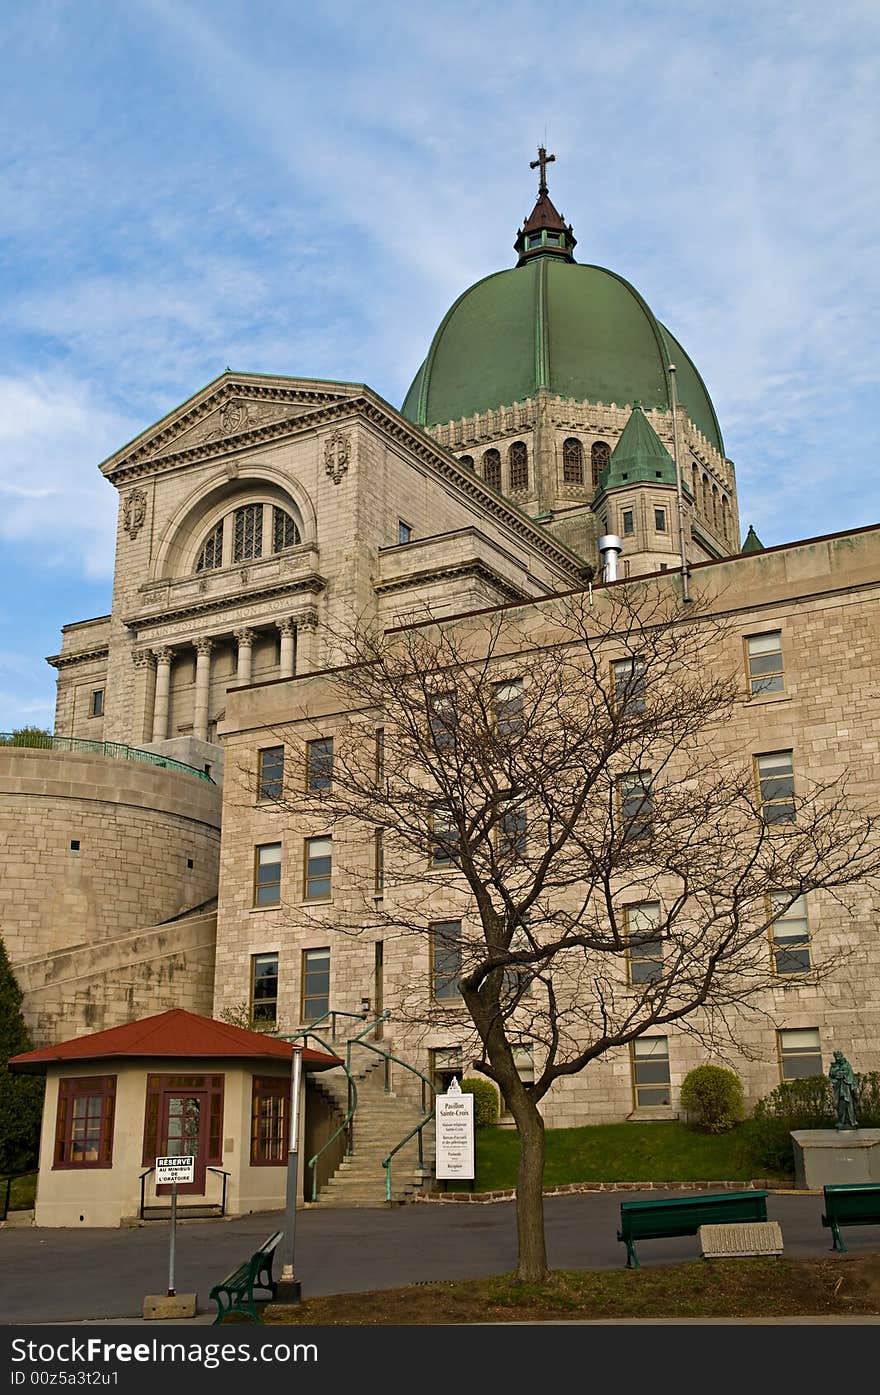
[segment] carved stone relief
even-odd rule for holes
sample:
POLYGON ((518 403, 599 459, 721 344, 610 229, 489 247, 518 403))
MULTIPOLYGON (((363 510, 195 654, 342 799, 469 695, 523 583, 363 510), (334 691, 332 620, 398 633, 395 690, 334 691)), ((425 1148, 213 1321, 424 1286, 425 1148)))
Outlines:
POLYGON ((349 465, 351 451, 350 434, 334 431, 324 444, 325 471, 335 484, 339 484, 349 465))
POLYGON ((132 489, 125 498, 123 505, 123 520, 125 529, 131 539, 134 540, 146 521, 147 496, 143 489, 132 489))

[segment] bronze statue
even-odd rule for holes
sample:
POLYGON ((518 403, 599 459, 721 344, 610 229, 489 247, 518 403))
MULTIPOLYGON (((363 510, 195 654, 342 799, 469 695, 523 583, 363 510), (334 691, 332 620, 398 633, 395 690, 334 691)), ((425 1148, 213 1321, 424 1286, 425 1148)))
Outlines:
POLYGON ((829 1070, 829 1076, 837 1117, 835 1129, 854 1129, 858 1127, 855 1112, 857 1092, 857 1084, 854 1071, 840 1049, 833 1052, 833 1060, 829 1070))

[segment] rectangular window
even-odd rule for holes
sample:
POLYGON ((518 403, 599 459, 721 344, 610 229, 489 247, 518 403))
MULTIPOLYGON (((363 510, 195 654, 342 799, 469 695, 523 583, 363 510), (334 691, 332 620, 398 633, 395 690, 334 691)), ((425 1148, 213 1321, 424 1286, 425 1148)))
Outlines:
MULTIPOLYGON (((533 991, 535 969, 533 964, 510 964, 504 969, 502 1000, 507 1008, 514 1006, 521 998, 528 995, 533 991)), ((514 928, 511 938, 510 949, 511 953, 527 952, 531 950, 532 946, 527 929, 523 924, 514 928)))
POLYGON ((459 995, 458 982, 462 972, 461 957, 461 921, 446 921, 436 923, 431 926, 431 958, 432 992, 435 1000, 446 1001, 457 999, 459 995))
POLYGON ((634 514, 632 510, 624 510, 622 513, 622 527, 624 536, 630 536, 634 534, 634 514))
POLYGON ((618 779, 622 833, 624 841, 632 841, 650 838, 652 830, 652 812, 651 773, 646 771, 636 771, 618 779))
POLYGON ((429 1050, 431 1076, 432 1082, 437 1093, 446 1093, 453 1077, 460 1081, 463 1075, 463 1059, 461 1047, 442 1047, 429 1050))
POLYGON ((450 810, 443 805, 439 805, 433 811, 431 817, 432 844, 431 863, 433 867, 448 867, 457 865, 459 850, 459 830, 450 810))
POLYGON ((284 759, 284 746, 276 746, 269 748, 264 748, 258 752, 258 799, 263 800, 276 800, 281 798, 283 791, 284 759))
POLYGON ((454 749, 456 742, 456 728, 457 722, 454 696, 449 693, 438 693, 429 696, 428 703, 430 732, 435 747, 438 751, 454 749))
POLYGON ((779 1030, 777 1034, 780 1063, 780 1074, 783 1081, 823 1075, 823 1066, 819 1030, 815 1028, 779 1030))
POLYGON ((253 955, 251 959, 251 1018, 253 1023, 262 1027, 275 1027, 277 1023, 279 964, 279 956, 276 952, 253 955))
POLYGON ((652 931, 657 931, 660 924, 661 910, 659 901, 628 906, 625 910, 625 917, 628 946, 627 955, 628 959, 629 981, 634 986, 655 982, 663 976, 663 945, 659 934, 652 935, 652 931))
POLYGON ((90 716, 95 717, 99 717, 103 716, 104 710, 104 688, 92 690, 90 697, 90 716))
POLYGON ((381 898, 384 893, 384 831, 383 827, 377 827, 374 832, 374 895, 381 898))
POLYGON ((385 761, 384 738, 384 728, 376 728, 375 733, 374 768, 376 783, 381 784, 384 779, 385 761))
POLYGON ((665 508, 658 507, 654 509, 654 524, 656 532, 667 532, 666 512, 665 508))
POLYGON ((333 757, 333 737, 324 737, 306 742, 306 784, 308 792, 320 792, 328 790, 332 783, 333 757))
POLYGON ((309 900, 329 899, 331 895, 332 857, 332 837, 313 837, 305 840, 305 860, 304 899, 309 900))
POLYGON ((515 857, 525 857, 527 850, 527 820, 526 811, 523 807, 507 805, 501 812, 498 827, 498 842, 499 852, 503 855, 507 853, 515 857))
POLYGON ((412 539, 412 526, 403 520, 398 520, 398 544, 406 544, 412 539))
POLYGON ((762 815, 765 824, 792 823, 795 817, 793 761, 793 752, 789 750, 765 754, 756 757, 757 776, 762 815))
POLYGON ((523 724, 523 709, 524 703, 523 680, 518 678, 499 683, 495 686, 494 699, 496 732, 504 736, 513 736, 521 732, 523 724))
POLYGON ((780 630, 746 638, 750 692, 753 697, 784 691, 784 673, 780 630))
POLYGON ((117 1076, 112 1075, 60 1079, 56 1118, 54 1168, 108 1168, 112 1166, 112 1153, 117 1076))
POLYGON ((281 904, 281 858, 282 846, 280 842, 266 845, 258 845, 255 849, 255 865, 254 906, 264 906, 281 904))
POLYGON ((291 1083, 287 1078, 254 1076, 252 1080, 251 1129, 250 1163, 255 1166, 270 1165, 286 1165, 289 1144, 288 1123, 291 1083))
POLYGON ((623 715, 630 716, 642 714, 646 707, 645 695, 646 687, 646 665, 643 659, 627 658, 612 662, 615 699, 623 715))
POLYGON ((637 1038, 632 1044, 632 1072, 636 1108, 664 1106, 671 1104, 668 1038, 664 1036, 637 1038))
POLYGON ((771 931, 775 970, 777 974, 784 975, 807 973, 811 966, 806 898, 802 894, 788 906, 789 895, 783 891, 770 894, 770 912, 774 917, 771 931))
POLYGON ((327 1015, 330 1010, 330 948, 303 950, 302 985, 302 1021, 314 1021, 327 1015))

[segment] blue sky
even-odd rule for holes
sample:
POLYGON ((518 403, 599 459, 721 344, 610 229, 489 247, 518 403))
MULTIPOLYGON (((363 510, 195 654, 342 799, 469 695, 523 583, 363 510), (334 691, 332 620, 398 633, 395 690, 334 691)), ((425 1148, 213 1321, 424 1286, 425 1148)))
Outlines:
POLYGON ((880 520, 878 412, 880 8, 874 0, 793 0, 785 6, 748 0, 621 0, 554 7, 520 3, 298 3, 294 0, 6 0, 0 68, 0 566, 0 731, 30 722, 52 726, 55 675, 43 658, 59 648, 61 624, 109 611, 116 498, 96 466, 112 451, 226 368, 363 381, 398 405, 445 310, 466 285, 513 262, 512 240, 536 193, 528 163, 542 139, 555 154, 550 194, 579 237, 577 258, 610 267, 631 280, 696 361, 709 387, 737 473, 744 530, 752 521, 767 545, 880 520))

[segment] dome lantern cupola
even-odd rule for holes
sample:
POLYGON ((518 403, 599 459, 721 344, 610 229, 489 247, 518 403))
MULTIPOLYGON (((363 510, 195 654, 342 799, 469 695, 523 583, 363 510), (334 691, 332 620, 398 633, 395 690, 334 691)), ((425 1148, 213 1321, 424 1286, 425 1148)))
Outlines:
POLYGON ((549 255, 573 262, 573 252, 576 242, 571 224, 567 225, 550 200, 546 178, 546 166, 557 158, 552 154, 548 155, 545 148, 541 145, 538 152, 538 160, 530 162, 530 168, 540 168, 538 199, 532 212, 518 231, 514 247, 519 257, 517 265, 522 266, 536 257, 549 255))

